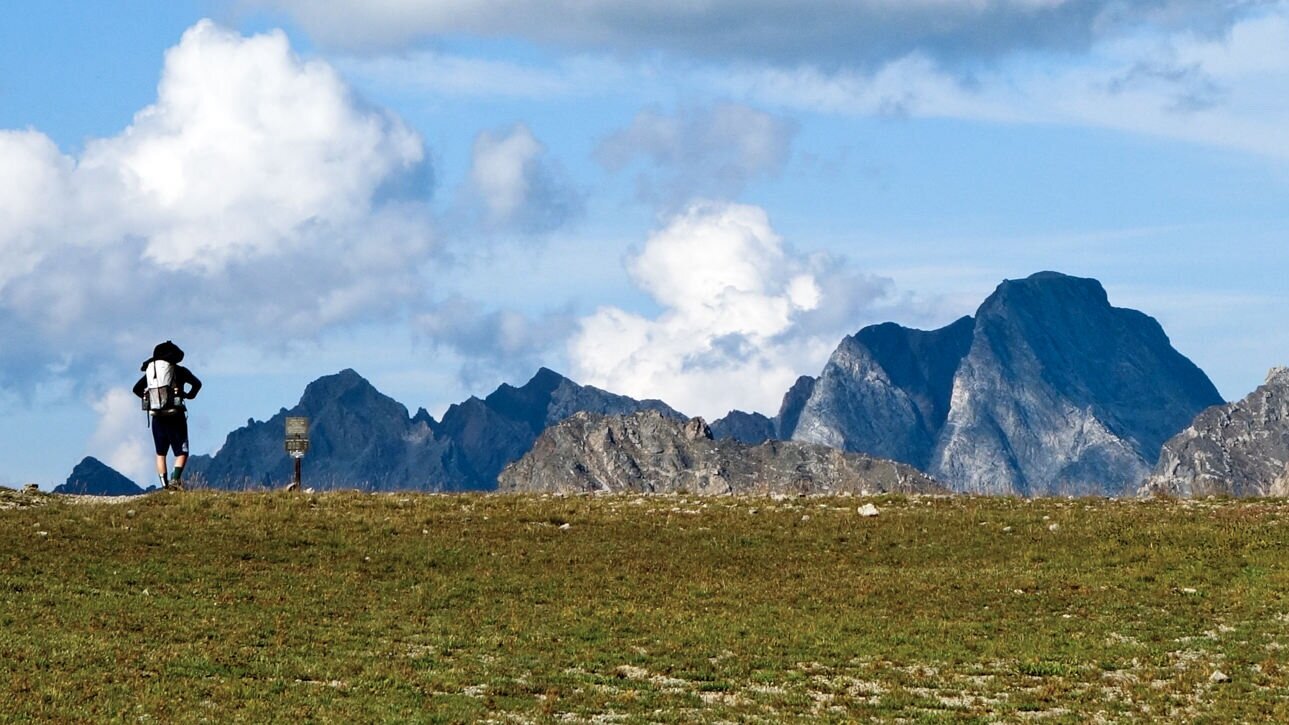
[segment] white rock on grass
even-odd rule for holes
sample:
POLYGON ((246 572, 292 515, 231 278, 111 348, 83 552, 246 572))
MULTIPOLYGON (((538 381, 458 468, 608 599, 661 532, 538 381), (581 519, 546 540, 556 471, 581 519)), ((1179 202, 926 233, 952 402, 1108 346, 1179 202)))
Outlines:
POLYGON ((871 503, 869 503, 858 508, 857 512, 860 516, 867 517, 874 517, 879 515, 879 511, 876 506, 871 503))
POLYGON ((1220 670, 1215 670, 1209 678, 1210 682, 1217 683, 1226 683, 1231 681, 1231 677, 1220 670))

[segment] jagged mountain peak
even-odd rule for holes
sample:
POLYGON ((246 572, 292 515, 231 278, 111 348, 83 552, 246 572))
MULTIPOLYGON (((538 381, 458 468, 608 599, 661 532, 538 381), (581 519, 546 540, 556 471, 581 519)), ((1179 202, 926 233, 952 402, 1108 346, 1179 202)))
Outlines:
POLYGON ((1112 307, 1100 281, 1047 271, 1000 283, 972 316, 935 331, 914 330, 890 323, 867 327, 842 342, 814 385, 791 437, 905 461, 926 470, 961 491, 1023 494, 1128 492, 1154 461, 1164 440, 1185 425, 1199 410, 1222 400, 1204 373, 1173 348, 1159 323, 1141 311, 1112 307))
POLYGON ((563 386, 576 384, 564 376, 546 367, 541 367, 526 384, 517 388, 508 384, 503 383, 483 400, 486 405, 502 415, 523 421, 535 433, 539 432, 545 427, 553 396, 563 386))
POLYGON ((1019 279, 1008 279, 1001 282, 981 306, 981 313, 999 306, 1011 306, 1023 311, 1041 309, 1051 305, 1076 301, 1082 304, 1109 306, 1108 295, 1102 284, 1097 279, 1074 276, 1054 271, 1041 271, 1019 279))
POLYGON ((1289 387, 1289 367, 1283 366, 1277 366, 1270 369, 1265 380, 1264 385, 1273 386, 1289 387))
POLYGON ((299 402, 299 407, 306 409, 318 409, 343 396, 360 397, 381 395, 377 389, 364 377, 351 368, 346 368, 336 373, 319 377, 307 385, 299 402))

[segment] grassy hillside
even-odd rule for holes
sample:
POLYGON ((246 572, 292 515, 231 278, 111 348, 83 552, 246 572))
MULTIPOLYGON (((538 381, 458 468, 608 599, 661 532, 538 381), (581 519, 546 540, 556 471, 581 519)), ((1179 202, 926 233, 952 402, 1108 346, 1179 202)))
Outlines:
POLYGON ((154 494, 118 505, 51 502, 19 508, 0 500, 0 720, 79 721, 468 721, 691 721, 889 718, 936 720, 1137 719, 1289 720, 1289 579, 1287 503, 921 498, 836 499, 558 498, 491 496, 220 494, 154 494), (871 500, 882 512, 870 519, 856 511, 871 500))

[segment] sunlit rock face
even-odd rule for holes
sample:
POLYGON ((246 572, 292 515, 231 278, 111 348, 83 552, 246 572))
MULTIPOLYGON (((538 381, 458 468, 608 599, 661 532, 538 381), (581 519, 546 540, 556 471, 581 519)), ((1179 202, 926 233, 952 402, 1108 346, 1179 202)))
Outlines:
POLYGON ((1133 491, 1157 460, 1163 441, 1184 427, 1204 408, 1223 402, 1203 371, 1174 349, 1156 320, 1138 311, 1112 307, 1100 282, 1044 271, 1024 279, 1004 281, 971 318, 964 318, 940 330, 925 332, 887 324, 867 328, 843 341, 813 387, 791 438, 887 457, 917 466, 955 490, 996 494, 1121 494, 1133 491))

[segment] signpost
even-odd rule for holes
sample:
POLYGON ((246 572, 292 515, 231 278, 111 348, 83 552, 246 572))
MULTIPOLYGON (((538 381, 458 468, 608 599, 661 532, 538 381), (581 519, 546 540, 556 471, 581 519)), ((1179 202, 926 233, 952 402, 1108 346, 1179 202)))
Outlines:
POLYGON ((294 460, 294 475, 292 483, 288 485, 287 490, 292 491, 298 490, 301 485, 301 475, 302 459, 309 447, 308 430, 308 417, 287 417, 285 421, 285 450, 294 460))

